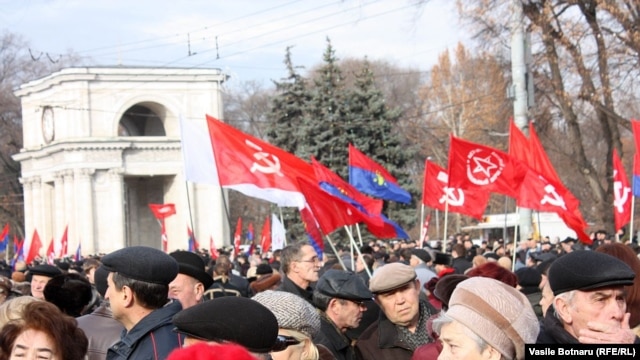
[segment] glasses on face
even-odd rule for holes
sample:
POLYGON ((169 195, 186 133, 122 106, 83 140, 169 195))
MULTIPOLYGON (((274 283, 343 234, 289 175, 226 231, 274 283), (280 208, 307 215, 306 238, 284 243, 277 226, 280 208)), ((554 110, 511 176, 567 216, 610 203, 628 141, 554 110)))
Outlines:
POLYGON ((294 337, 282 335, 278 335, 274 345, 273 346, 271 350, 271 351, 276 352, 285 350, 288 346, 300 344, 300 341, 294 338, 294 337))
POLYGON ((362 301, 348 300, 353 303, 360 308, 366 308, 366 305, 364 301, 362 301))
POLYGON ((320 260, 316 257, 314 257, 314 258, 306 260, 297 260, 297 262, 304 262, 316 264, 320 263, 320 260))

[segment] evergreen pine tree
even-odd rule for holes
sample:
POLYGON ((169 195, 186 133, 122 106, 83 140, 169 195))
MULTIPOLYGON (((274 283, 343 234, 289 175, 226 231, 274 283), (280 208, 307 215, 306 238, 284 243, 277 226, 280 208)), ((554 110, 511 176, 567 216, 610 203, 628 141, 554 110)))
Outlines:
POLYGON ((345 92, 342 72, 338 65, 334 49, 327 37, 327 47, 323 56, 324 63, 315 74, 311 100, 307 108, 309 122, 305 123, 304 133, 306 145, 299 155, 306 159, 313 155, 320 162, 346 179, 349 140, 346 136, 344 120, 346 115, 345 111, 344 96, 345 92))
POLYGON ((399 122, 401 114, 400 109, 391 109, 386 106, 383 94, 376 85, 373 73, 365 60, 365 65, 356 76, 354 87, 346 92, 346 110, 345 129, 352 144, 361 151, 380 164, 396 178, 401 186, 410 192, 413 198, 412 204, 403 204, 392 202, 385 202, 385 214, 391 219, 397 222, 407 231, 416 224, 415 213, 416 215, 415 204, 419 192, 417 186, 412 184, 408 170, 409 162, 417 155, 417 149, 402 142, 401 138, 395 128, 399 122))
POLYGON ((267 115, 269 125, 267 133, 268 141, 272 144, 281 148, 289 152, 297 154, 300 146, 300 140, 304 139, 304 134, 299 133, 302 124, 307 121, 305 117, 305 109, 310 99, 310 95, 307 89, 307 80, 297 72, 291 60, 291 47, 287 47, 284 61, 288 74, 281 82, 274 81, 276 88, 276 94, 271 101, 270 111, 267 115))

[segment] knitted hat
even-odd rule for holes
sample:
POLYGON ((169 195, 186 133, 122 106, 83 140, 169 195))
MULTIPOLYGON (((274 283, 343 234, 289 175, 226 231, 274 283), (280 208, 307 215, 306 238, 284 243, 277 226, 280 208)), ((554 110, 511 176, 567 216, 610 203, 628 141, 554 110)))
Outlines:
POLYGON ((449 310, 445 313, 450 317, 468 328, 507 358, 520 360, 524 359, 525 351, 525 344, 535 343, 539 330, 539 324, 531 306, 526 296, 514 288, 492 278, 478 277, 473 277, 459 283, 451 296, 449 303, 449 310))
POLYGON ((272 311, 277 319, 279 328, 294 330, 304 334, 310 338, 314 337, 320 330, 321 323, 319 314, 312 305, 300 297, 291 293, 279 291, 268 290, 255 295, 252 299, 260 303, 272 311))

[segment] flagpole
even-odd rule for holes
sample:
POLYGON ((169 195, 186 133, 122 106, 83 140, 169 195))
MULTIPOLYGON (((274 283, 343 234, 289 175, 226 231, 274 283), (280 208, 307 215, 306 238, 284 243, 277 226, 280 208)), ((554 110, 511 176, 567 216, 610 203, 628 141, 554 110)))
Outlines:
POLYGON ((631 214, 630 229, 629 234, 630 244, 633 240, 633 222, 634 216, 635 198, 635 194, 634 196, 632 191, 631 197, 632 195, 631 204, 631 214))
MULTIPOLYGON (((519 232, 518 231, 519 219, 517 220, 515 224, 514 229, 514 248, 512 262, 512 271, 515 271, 515 267, 517 251, 518 237, 519 232)), ((516 214, 519 214, 518 210, 519 206, 516 206, 516 214)), ((507 214, 505 212, 505 223, 507 214)))
POLYGON ((442 248, 443 253, 446 253, 447 245, 447 236, 448 216, 448 208, 449 202, 448 195, 445 200, 445 209, 444 220, 443 239, 443 250, 442 248))
POLYGON ((350 251, 351 267, 351 271, 355 272, 355 267, 354 254, 354 250, 355 238, 354 241, 350 241, 350 251))
MULTIPOLYGON (((191 205, 190 198, 190 194, 188 181, 185 180, 185 185, 187 197, 188 209, 189 216, 189 220, 191 227, 191 228, 194 233, 194 239, 195 237, 195 233, 196 229, 195 229, 193 221, 191 205)), ((197 253, 197 248, 196 251, 197 253)))
MULTIPOLYGON (((280 221, 283 226, 284 226, 283 214, 280 206, 278 206, 279 213, 280 217, 280 221)), ((286 231, 285 234, 283 241, 285 243, 282 245, 287 246, 287 242, 286 231)))
POLYGON ((420 220, 420 246, 418 247, 423 248, 424 246, 424 239, 426 235, 426 234, 427 233, 423 234, 424 228, 424 214, 425 208, 424 201, 421 205, 420 220))
POLYGON ((326 238, 338 260, 338 261, 344 270, 347 271, 347 269, 341 258, 338 253, 329 235, 325 235, 325 239, 326 238))
MULTIPOLYGON (((365 270, 369 277, 373 276, 372 275, 371 272, 368 267, 365 261, 359 248, 356 246, 355 248, 357 253, 360 260, 364 266, 365 270)), ((350 240, 354 243, 355 243, 355 241, 350 231, 347 226, 344 226, 349 236, 350 240)))
POLYGON ((357 232, 358 237, 360 245, 361 246, 363 246, 363 242, 360 229, 359 230, 359 225, 357 222, 355 225, 357 232))

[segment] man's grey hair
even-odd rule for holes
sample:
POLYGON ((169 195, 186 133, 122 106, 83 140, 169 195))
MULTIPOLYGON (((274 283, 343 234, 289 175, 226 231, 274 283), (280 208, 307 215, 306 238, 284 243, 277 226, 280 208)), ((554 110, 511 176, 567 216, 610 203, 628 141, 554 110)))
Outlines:
POLYGON ((280 269, 283 274, 288 274, 290 268, 290 264, 295 261, 298 261, 302 259, 302 248, 309 244, 305 242, 297 242, 299 243, 292 244, 287 246, 282 249, 280 263, 281 261, 281 265, 280 269))

